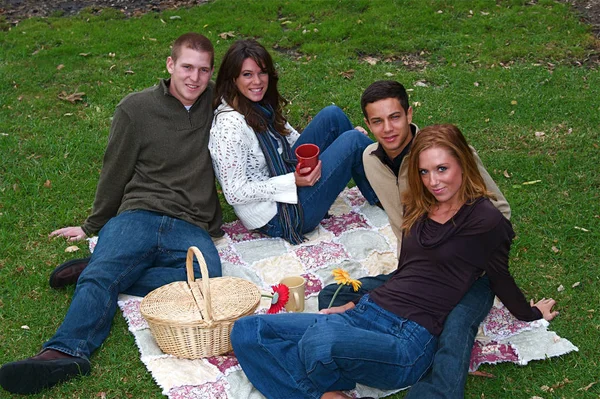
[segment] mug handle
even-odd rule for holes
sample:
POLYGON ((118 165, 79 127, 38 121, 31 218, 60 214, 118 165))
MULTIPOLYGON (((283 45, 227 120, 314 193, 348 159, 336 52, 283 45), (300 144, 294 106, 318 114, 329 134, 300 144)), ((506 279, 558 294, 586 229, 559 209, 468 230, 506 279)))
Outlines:
POLYGON ((299 304, 300 304, 300 300, 299 293, 297 292, 292 292, 294 300, 294 312, 298 312, 300 307, 299 304))

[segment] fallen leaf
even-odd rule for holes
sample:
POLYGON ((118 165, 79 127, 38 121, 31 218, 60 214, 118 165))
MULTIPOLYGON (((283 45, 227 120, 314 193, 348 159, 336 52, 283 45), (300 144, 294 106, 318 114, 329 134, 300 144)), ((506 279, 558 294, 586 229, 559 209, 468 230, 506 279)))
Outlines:
POLYGON ((529 185, 536 184, 542 181, 543 180, 536 180, 532 181, 528 181, 521 184, 523 185, 529 185))
POLYGON ((26 325, 23 325, 19 328, 26 330, 30 330, 30 327, 26 325))
POLYGON ((564 286, 561 284, 557 289, 558 292, 561 292, 565 290, 564 286))
POLYGON ((537 131, 536 133, 535 131, 535 136, 539 138, 545 136, 545 132, 541 131, 537 131))
POLYGON ((71 94, 67 94, 64 90, 58 96, 59 99, 71 102, 71 103, 75 103, 77 101, 82 101, 83 97, 86 94, 83 92, 75 92, 71 94))
POLYGON ((556 246, 552 246, 551 248, 554 253, 558 253, 560 251, 556 246))
POLYGON ((79 250, 79 247, 75 245, 71 246, 70 246, 65 249, 65 252, 74 252, 79 250))
POLYGON ((282 22, 281 21, 281 25, 285 25, 290 24, 293 22, 288 20, 287 20, 282 22))
POLYGON ((511 175, 507 172, 509 171, 505 170, 503 172, 503 176, 506 178, 511 178, 511 175))
POLYGON ((551 391, 551 388, 549 386, 545 385, 544 385, 540 387, 541 390, 545 392, 551 391))
POLYGON ((580 230, 584 232, 589 232, 590 230, 583 228, 582 227, 574 226, 575 229, 580 230))
POLYGON ((108 55, 109 57, 114 58, 115 57, 115 53, 111 52, 109 52, 108 55))
POLYGON ((385 75, 386 77, 390 77, 394 76, 394 74, 390 72, 386 72, 385 75))
POLYGON ((363 58, 363 61, 367 62, 370 65, 376 65, 380 60, 374 57, 368 56, 367 56, 363 58))
POLYGON ((417 101, 416 101, 412 103, 412 107, 415 108, 421 106, 421 103, 417 101))
POLYGON ((101 399, 105 399, 106 397, 106 392, 99 392, 96 394, 96 398, 97 397, 101 399))
POLYGON ((57 70, 60 70, 64 68, 64 64, 60 64, 57 66, 57 70))
POLYGON ((92 53, 79 53, 80 56, 84 56, 85 57, 91 54, 92 53))
POLYGON ((468 373, 473 376, 477 376, 489 378, 495 378, 495 375, 482 371, 477 370, 477 371, 472 372, 468 373))
POLYGON ((175 16, 171 16, 170 19, 172 20, 181 19, 181 17, 177 15, 173 15, 175 16))
POLYGON ((219 38, 220 37, 223 39, 234 38, 236 36, 233 31, 227 31, 229 32, 224 32, 219 34, 219 38))
POLYGON ((421 80, 416 82, 415 81, 414 86, 421 87, 428 87, 428 85, 426 81, 421 80))
POLYGON ((512 100, 511 103, 511 105, 517 105, 517 101, 516 100, 512 100))
POLYGON ((349 80, 353 78, 355 71, 356 70, 351 69, 350 70, 341 72, 337 75, 343 76, 342 77, 349 80))
POLYGON ((587 391, 594 385, 598 383, 597 381, 595 382, 593 382, 584 387, 578 389, 578 391, 587 391))
POLYGON ((479 82, 474 82, 474 86, 477 87, 480 85, 479 82))
POLYGON ((62 116, 71 116, 74 114, 72 113, 66 113, 62 116))
POLYGON ((573 288, 575 288, 579 286, 580 284, 580 282, 577 282, 573 284, 572 287, 573 288))
POLYGON ((50 180, 47 179, 44 184, 43 186, 47 188, 51 188, 52 185, 50 180))
POLYGON ((127 74, 135 74, 135 72, 130 69, 129 69, 124 72, 127 74))

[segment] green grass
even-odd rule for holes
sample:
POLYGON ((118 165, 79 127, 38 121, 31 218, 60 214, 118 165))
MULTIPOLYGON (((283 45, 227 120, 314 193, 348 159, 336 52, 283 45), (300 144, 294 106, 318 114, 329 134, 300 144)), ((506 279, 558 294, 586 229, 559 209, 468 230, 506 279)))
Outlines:
MULTIPOLYGON (((68 308, 73 290, 55 291, 48 288, 47 277, 54 267, 68 258, 82 256, 86 250, 66 255, 67 242, 46 238, 54 228, 81 223, 90 211, 114 107, 126 94, 152 85, 167 74, 165 64, 171 42, 180 34, 193 30, 207 35, 216 45, 217 62, 234 39, 254 37, 271 50, 280 71, 280 89, 291 102, 287 110, 291 123, 300 128, 324 106, 334 102, 346 110, 355 124, 363 122, 358 102, 363 89, 376 79, 397 79, 410 89, 411 103, 415 103, 414 121, 420 126, 445 122, 456 123, 475 147, 511 205, 517 237, 512 248, 511 269, 527 297, 556 297, 561 314, 550 327, 577 345, 581 351, 521 367, 509 364, 481 367, 497 378, 468 377, 467 398, 596 398, 600 396, 597 338, 600 331, 599 269, 600 209, 600 78, 597 65, 586 60, 599 52, 599 42, 566 4, 549 1, 364 1, 216 1, 194 8, 165 11, 127 20, 114 10, 86 11, 75 17, 26 20, 0 33, 0 326, 0 364, 33 355, 54 332, 68 308), (73 103, 59 99, 60 93, 84 92, 82 100, 73 103), (218 34, 231 31, 236 37, 223 39, 218 34), (367 56, 378 61, 374 66, 365 61, 367 56), (542 390, 542 386, 554 387, 552 392, 542 390), (425 80, 427 87, 414 85, 425 80)), ((160 398, 160 391, 141 362, 131 334, 119 314, 109 338, 93 358, 93 377, 75 380, 34 397, 42 398, 93 398, 105 393, 107 398, 160 398)), ((234 220, 232 209, 225 205, 225 220, 234 220)))

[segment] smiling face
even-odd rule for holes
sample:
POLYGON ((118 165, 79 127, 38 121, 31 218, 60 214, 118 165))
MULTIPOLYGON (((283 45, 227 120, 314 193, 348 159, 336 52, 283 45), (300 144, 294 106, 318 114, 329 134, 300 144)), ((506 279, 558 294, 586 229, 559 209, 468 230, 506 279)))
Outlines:
POLYGON ((197 51, 183 46, 180 51, 179 55, 175 61, 172 57, 168 57, 166 63, 168 71, 171 75, 171 80, 169 88, 169 92, 184 105, 188 106, 192 105, 205 90, 211 78, 213 70, 211 63, 212 58, 211 54, 207 52, 197 51))
POLYGON ((434 196, 438 203, 447 205, 453 209, 461 205, 461 200, 457 194, 461 188, 463 172, 458 160, 453 156, 448 149, 441 147, 432 147, 422 151, 419 155, 418 167, 422 182, 426 189, 434 196))
POLYGON ((261 68, 252 58, 246 58, 243 62, 239 76, 235 80, 235 84, 240 94, 247 98, 253 102, 258 102, 262 100, 268 88, 269 80, 269 74, 261 68))
POLYGON ((365 105, 365 111, 368 116, 365 120, 365 122, 389 158, 393 159, 400 154, 405 147, 409 144, 412 139, 412 134, 410 128, 410 124, 412 120, 412 110, 411 106, 406 113, 397 98, 387 98, 365 105))

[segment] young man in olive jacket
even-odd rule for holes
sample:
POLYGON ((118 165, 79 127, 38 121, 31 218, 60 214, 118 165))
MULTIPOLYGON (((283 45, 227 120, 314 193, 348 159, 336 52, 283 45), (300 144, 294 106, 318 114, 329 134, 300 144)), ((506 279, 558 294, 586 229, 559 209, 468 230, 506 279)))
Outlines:
MULTIPOLYGON (((127 96, 120 102, 115 111, 92 212, 82 226, 61 228, 51 233, 52 237, 64 237, 73 242, 97 233, 99 238, 89 264, 72 264, 52 275, 51 284, 56 288, 78 279, 73 299, 63 322, 53 337, 43 345, 42 351, 34 357, 3 365, 0 371, 0 385, 10 393, 32 394, 79 375, 89 374, 91 355, 108 336, 117 306, 117 297, 120 292, 141 296, 169 282, 186 279, 185 262, 188 247, 197 246, 205 257, 211 277, 221 276, 221 263, 211 237, 221 236, 221 213, 208 146, 209 134, 213 113, 211 108, 214 85, 210 80, 213 72, 214 48, 205 36, 188 32, 176 40, 166 64, 171 79, 162 79, 158 85, 127 96)), ((199 277, 198 264, 194 270, 199 277)))

